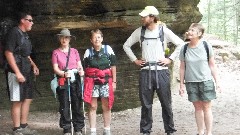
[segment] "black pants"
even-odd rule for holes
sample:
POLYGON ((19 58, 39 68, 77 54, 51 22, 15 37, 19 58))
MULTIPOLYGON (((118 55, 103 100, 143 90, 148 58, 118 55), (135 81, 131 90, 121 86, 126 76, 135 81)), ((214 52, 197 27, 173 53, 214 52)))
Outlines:
POLYGON ((170 87, 170 76, 169 71, 170 70, 167 69, 163 70, 157 70, 157 75, 158 79, 157 80, 156 77, 156 71, 152 70, 149 76, 149 70, 141 70, 140 74, 139 85, 139 95, 141 102, 141 107, 142 105, 141 111, 140 132, 143 133, 150 133, 151 131, 153 121, 152 116, 152 110, 153 98, 155 90, 160 101, 162 108, 162 115, 164 126, 165 132, 167 133, 171 133, 176 131, 174 127, 173 117, 172 108, 171 92, 170 87), (157 88, 157 84, 158 84, 159 88, 158 90, 157 88), (151 86, 149 90, 149 85, 151 86), (159 82, 157 83, 156 80, 159 82), (151 79, 151 81, 148 80, 151 79), (151 82, 151 84, 148 83, 151 82))
MULTIPOLYGON (((82 129, 84 126, 84 118, 82 105, 83 103, 82 96, 81 85, 80 81, 75 81, 74 83, 70 83, 70 87, 71 103, 72 115, 72 119, 74 130, 75 132, 82 131, 82 129)), ((60 122, 60 127, 64 129, 63 133, 70 133, 71 131, 70 109, 70 107, 68 88, 67 82, 66 80, 65 86, 57 88, 58 99, 60 104, 59 111, 61 115, 60 122)))

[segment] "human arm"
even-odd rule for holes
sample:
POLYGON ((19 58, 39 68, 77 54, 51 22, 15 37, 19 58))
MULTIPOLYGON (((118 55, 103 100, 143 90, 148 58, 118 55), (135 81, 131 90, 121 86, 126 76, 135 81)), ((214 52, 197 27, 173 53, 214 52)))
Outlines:
POLYGON ((33 71, 35 75, 39 75, 39 70, 35 63, 34 62, 29 55, 28 58, 30 61, 31 65, 33 69, 33 71))
POLYGON ((78 71, 80 76, 84 76, 84 72, 83 67, 81 61, 78 61, 77 63, 78 67, 78 71))
POLYGON ((137 57, 136 57, 131 49, 131 45, 132 47, 135 43, 139 42, 140 38, 140 35, 141 29, 139 28, 135 30, 127 40, 124 44, 123 47, 124 50, 131 61, 136 63, 136 62, 139 62, 135 60, 138 60, 137 57))
POLYGON ((57 50, 54 50, 52 54, 52 62, 53 70, 55 74, 61 77, 65 77, 66 75, 65 76, 65 71, 61 70, 59 67, 58 57, 58 53, 57 50))
POLYGON ((20 71, 20 70, 17 65, 16 62, 16 61, 14 57, 13 52, 12 52, 8 50, 7 51, 6 49, 5 54, 7 61, 11 68, 14 72, 16 75, 16 79, 17 77, 18 82, 25 82, 25 78, 20 71))
POLYGON ((111 66, 112 76, 113 84, 113 88, 115 91, 116 87, 117 80, 116 77, 116 66, 111 66))
POLYGON ((169 29, 165 27, 164 26, 164 30, 163 28, 164 32, 165 38, 167 42, 167 43, 172 42, 176 47, 176 48, 172 54, 171 54, 169 58, 170 60, 174 60, 178 57, 182 46, 185 44, 183 40, 181 39, 176 35, 169 29))
POLYGON ((215 63, 214 57, 213 56, 209 58, 209 67, 211 71, 211 73, 215 81, 216 86, 216 90, 221 93, 222 89, 221 91, 221 88, 218 77, 217 72, 217 71, 215 63))
POLYGON ((179 95, 182 96, 183 96, 185 87, 184 82, 185 67, 185 62, 184 61, 180 61, 180 71, 179 69, 180 77, 180 84, 179 95))

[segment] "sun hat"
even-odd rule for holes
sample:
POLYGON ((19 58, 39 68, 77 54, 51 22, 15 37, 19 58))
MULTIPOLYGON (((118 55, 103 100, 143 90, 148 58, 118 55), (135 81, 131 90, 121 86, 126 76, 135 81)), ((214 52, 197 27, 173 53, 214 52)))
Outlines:
POLYGON ((139 14, 140 16, 145 17, 149 15, 154 15, 155 16, 159 15, 159 11, 153 6, 146 6, 144 10, 140 13, 139 14))
POLYGON ((67 28, 63 28, 59 34, 56 35, 59 36, 65 36, 77 38, 75 36, 71 35, 69 30, 67 28))

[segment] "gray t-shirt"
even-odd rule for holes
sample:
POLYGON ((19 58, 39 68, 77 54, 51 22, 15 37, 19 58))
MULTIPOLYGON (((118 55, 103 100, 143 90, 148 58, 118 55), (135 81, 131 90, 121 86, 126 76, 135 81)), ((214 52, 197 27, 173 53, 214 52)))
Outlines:
MULTIPOLYGON (((184 46, 182 46, 179 57, 180 61, 185 61, 185 78, 184 76, 185 82, 200 82, 210 80, 212 79, 212 76, 210 68, 208 63, 207 54, 206 50, 205 50, 203 42, 200 40, 195 48, 193 48, 187 47, 187 49, 185 55, 185 59, 183 52, 184 46)), ((208 43, 207 43, 209 50, 209 57, 210 59, 213 55, 213 51, 212 46, 208 43)))

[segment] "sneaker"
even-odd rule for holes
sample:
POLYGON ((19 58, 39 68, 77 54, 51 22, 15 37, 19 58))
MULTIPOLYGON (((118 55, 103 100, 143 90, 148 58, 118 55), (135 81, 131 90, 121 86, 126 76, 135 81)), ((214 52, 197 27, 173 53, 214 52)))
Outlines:
POLYGON ((25 135, 25 134, 28 135, 33 135, 37 134, 37 131, 29 128, 29 126, 28 126, 24 128, 21 128, 21 133, 23 133, 25 135))
POLYGON ((82 135, 82 132, 78 131, 79 132, 75 132, 75 135, 82 135))
POLYGON ((92 131, 91 130, 90 135, 97 135, 96 131, 92 131))
POLYGON ((12 135, 23 135, 22 131, 21 133, 22 129, 20 129, 22 128, 18 129, 14 131, 13 131, 12 135))
POLYGON ((111 135, 111 134, 110 130, 104 130, 103 135, 111 135))

